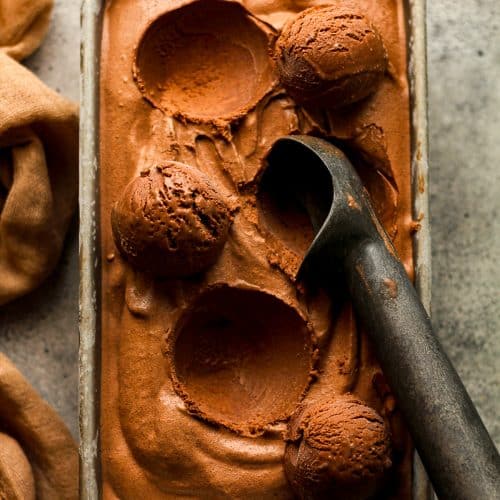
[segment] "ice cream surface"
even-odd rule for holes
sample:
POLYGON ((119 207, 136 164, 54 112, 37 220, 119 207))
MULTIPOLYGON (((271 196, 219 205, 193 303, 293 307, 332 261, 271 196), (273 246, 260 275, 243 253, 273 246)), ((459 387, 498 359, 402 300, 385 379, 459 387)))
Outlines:
POLYGON ((280 78, 289 93, 297 102, 336 108, 356 102, 373 93, 382 80, 387 67, 387 55, 381 36, 377 29, 371 25, 367 18, 351 5, 338 2, 334 5, 313 7, 302 12, 285 26, 276 43, 275 54, 280 78))
MULTIPOLYGON (((142 0, 113 0, 106 3, 102 36, 100 86, 100 221, 102 276, 100 448, 103 498, 108 499, 228 498, 289 499, 298 495, 285 470, 286 449, 294 444, 285 440, 292 415, 328 394, 333 408, 348 392, 376 420, 345 418, 340 437, 356 442, 352 453, 364 460, 369 456, 365 446, 376 435, 385 436, 377 452, 388 479, 382 492, 388 499, 410 499, 412 449, 399 412, 383 382, 383 376, 367 336, 356 324, 350 306, 331 301, 326 291, 297 288, 294 276, 313 237, 312 226, 302 210, 285 199, 275 199, 263 182, 266 156, 277 138, 290 134, 309 134, 336 140, 355 165, 408 272, 412 272, 409 106, 403 0, 302 1, 276 0, 142 0), (361 16, 346 19, 348 29, 312 32, 317 48, 348 44, 354 63, 337 77, 355 81, 358 68, 378 68, 369 57, 372 48, 386 66, 377 71, 377 81, 353 103, 339 107, 300 101, 284 83, 276 55, 285 34, 310 8, 326 4, 328 12, 343 12, 346 5, 361 16), (348 41, 361 30, 366 36, 358 43, 348 41), (384 456, 387 428, 391 436, 384 456)), ((335 469, 355 478, 357 470, 347 458, 335 469)), ((380 494, 378 480, 370 479, 370 490, 380 494)), ((325 425, 339 417, 325 410, 325 425)), ((339 54, 324 63, 333 71, 339 54)))
POLYGON ((335 399, 315 401, 304 407, 300 407, 290 420, 286 438, 288 442, 284 460, 286 474, 299 498, 309 499, 324 498, 341 498, 345 500, 360 500, 372 498, 380 490, 386 473, 392 465, 390 432, 385 421, 376 411, 350 395, 346 395, 335 399))
POLYGON ((177 162, 169 162, 142 171, 125 189, 113 209, 111 218, 115 243, 125 258, 139 269, 164 277, 178 277, 189 276, 204 271, 216 261, 226 241, 232 218, 229 208, 206 176, 198 170, 177 162))

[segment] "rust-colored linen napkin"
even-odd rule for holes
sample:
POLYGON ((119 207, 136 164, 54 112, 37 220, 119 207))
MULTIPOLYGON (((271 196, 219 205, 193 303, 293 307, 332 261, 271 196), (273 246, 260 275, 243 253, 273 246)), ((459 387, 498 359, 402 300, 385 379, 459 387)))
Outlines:
POLYGON ((77 446, 62 420, 50 406, 42 399, 10 361, 7 357, 0 353, 0 498, 12 500, 72 500, 78 498, 78 451, 77 446))
POLYGON ((51 12, 53 4, 53 0, 0 0, 0 51, 5 53, 17 60, 22 60, 33 52, 40 44, 46 33, 49 26, 51 12))
POLYGON ((30 291, 40 284, 54 268, 60 255, 68 226, 77 203, 78 167, 78 115, 77 106, 51 90, 28 70, 5 54, 0 53, 0 306, 30 291))

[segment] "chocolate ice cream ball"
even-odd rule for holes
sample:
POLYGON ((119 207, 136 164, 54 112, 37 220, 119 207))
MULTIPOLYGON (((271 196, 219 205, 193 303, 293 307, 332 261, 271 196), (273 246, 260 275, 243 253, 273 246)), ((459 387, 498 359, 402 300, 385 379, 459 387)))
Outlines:
POLYGON ((159 276, 173 278, 190 276, 201 272, 213 265, 219 256, 227 239, 232 217, 229 208, 206 175, 194 168, 184 164, 171 161, 144 171, 129 183, 112 209, 111 221, 115 243, 123 256, 132 266, 159 276))
POLYGON ((290 95, 299 103, 304 103, 335 108, 344 106, 360 100, 374 92, 382 79, 387 67, 387 57, 381 36, 364 15, 340 5, 312 7, 304 11, 285 26, 276 43, 275 54, 280 79, 290 95))
POLYGON ((386 471, 391 467, 391 443, 389 431, 382 417, 373 409, 351 396, 347 395, 331 400, 322 400, 302 406, 292 417, 289 424, 284 462, 286 475, 296 494, 302 499, 342 498, 344 500, 362 500, 372 498, 383 484, 386 471))

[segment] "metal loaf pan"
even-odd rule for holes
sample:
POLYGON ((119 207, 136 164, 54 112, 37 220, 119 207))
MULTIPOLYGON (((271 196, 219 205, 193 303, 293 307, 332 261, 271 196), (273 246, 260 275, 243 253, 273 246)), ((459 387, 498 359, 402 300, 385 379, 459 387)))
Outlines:
MULTIPOLYGON (((99 118, 99 75, 100 41, 104 0, 82 0, 81 11, 81 105, 80 142, 80 350, 79 362, 80 380, 80 499, 100 499, 99 415, 100 371, 100 259, 99 234, 99 189, 98 180, 99 158, 98 142, 99 118)), ((421 228, 414 236, 416 287, 426 308, 430 310, 431 290, 431 255, 428 190, 427 66, 426 59, 426 0, 406 0, 406 14, 409 56, 408 72, 411 96, 412 169, 413 205, 414 218, 420 221, 421 228)), ((413 481, 413 500, 431 500, 433 495, 429 482, 417 454, 415 454, 413 481)))

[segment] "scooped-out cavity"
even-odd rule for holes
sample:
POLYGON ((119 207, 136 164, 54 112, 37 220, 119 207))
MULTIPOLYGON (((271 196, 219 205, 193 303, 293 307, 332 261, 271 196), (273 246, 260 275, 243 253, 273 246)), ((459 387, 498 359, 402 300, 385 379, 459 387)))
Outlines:
POLYGON ((305 393, 309 385, 315 357, 314 335, 307 322, 294 308, 273 295, 260 291, 220 285, 203 293, 182 317, 168 343, 167 355, 171 357, 172 375, 175 388, 193 414, 247 436, 262 434, 268 425, 284 420, 290 416, 305 393))
POLYGON ((325 214, 328 214, 333 199, 332 182, 321 163, 315 156, 291 143, 287 148, 288 154, 272 152, 264 161, 264 169, 259 181, 257 196, 257 204, 259 216, 259 223, 262 228, 294 253, 303 257, 311 245, 315 235, 314 224, 317 231, 324 221, 325 214), (314 200, 305 199, 308 193, 314 193, 314 200), (315 214, 312 221, 311 215, 314 211, 315 214))
POLYGON ((232 2, 208 0, 195 2, 163 15, 151 24, 145 33, 138 47, 134 69, 137 84, 144 97, 156 107, 173 114, 195 121, 231 120, 242 116, 270 91, 275 83, 274 65, 269 55, 269 48, 272 32, 256 21, 241 5, 232 2))

